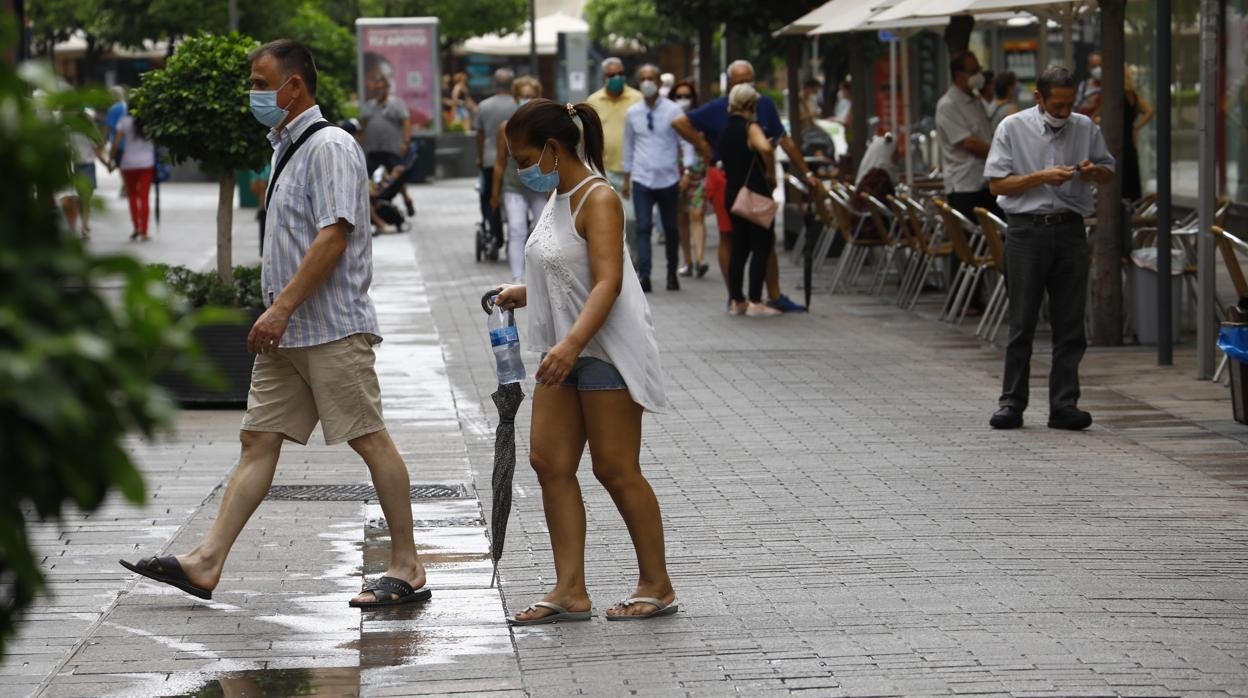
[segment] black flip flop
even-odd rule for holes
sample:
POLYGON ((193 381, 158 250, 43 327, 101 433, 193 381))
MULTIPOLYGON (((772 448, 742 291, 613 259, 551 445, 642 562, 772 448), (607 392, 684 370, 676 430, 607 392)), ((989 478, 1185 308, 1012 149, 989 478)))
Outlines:
POLYGON ((199 598, 207 600, 212 599, 212 592, 196 585, 191 582, 174 556, 152 557, 140 560, 136 563, 130 563, 124 560, 118 560, 122 566, 131 571, 155 581, 167 584, 199 598))
POLYGON ((365 586, 361 592, 373 592, 375 600, 359 602, 353 600, 349 602, 349 606, 364 609, 398 605, 402 604, 425 601, 431 598, 431 591, 423 587, 416 591, 410 584, 401 579, 387 576, 383 577, 365 586))

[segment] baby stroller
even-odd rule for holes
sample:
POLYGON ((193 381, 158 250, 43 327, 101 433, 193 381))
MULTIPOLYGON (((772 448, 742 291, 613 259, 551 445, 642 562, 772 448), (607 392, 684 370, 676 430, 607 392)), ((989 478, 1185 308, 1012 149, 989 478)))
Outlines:
POLYGON ((378 217, 401 232, 406 232, 410 227, 403 212, 392 200, 400 194, 408 172, 418 157, 418 147, 414 143, 401 163, 402 170, 397 173, 378 167, 372 174, 372 181, 370 185, 370 201, 378 217))
MULTIPOLYGON (((475 226, 475 261, 480 262, 484 259, 492 262, 498 260, 500 247, 491 235, 484 211, 482 211, 482 217, 475 226)), ((478 177, 474 185, 474 189, 480 197, 483 184, 482 178, 478 177)))
MULTIPOLYGON (((389 171, 382 167, 376 168, 370 175, 369 193, 370 197, 370 206, 376 217, 400 232, 405 232, 410 229, 404 214, 392 201, 400 193, 410 169, 417 159, 419 152, 417 144, 413 142, 400 164, 402 169, 397 172, 389 171)), ((357 136, 361 127, 357 119, 352 118, 339 122, 338 125, 353 136, 357 136)))

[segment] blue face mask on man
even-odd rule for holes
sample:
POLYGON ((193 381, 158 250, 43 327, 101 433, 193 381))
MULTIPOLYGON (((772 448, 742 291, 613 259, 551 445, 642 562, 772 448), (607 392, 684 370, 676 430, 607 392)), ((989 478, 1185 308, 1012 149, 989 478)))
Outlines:
POLYGON ((277 94, 292 78, 288 78, 277 89, 268 91, 252 90, 249 94, 250 109, 254 117, 263 125, 270 128, 278 126, 288 115, 288 110, 280 107, 277 102, 277 94))
POLYGON ((555 156, 554 166, 551 172, 545 173, 541 171, 540 165, 546 151, 546 145, 544 145, 539 160, 529 167, 517 169, 517 173, 522 183, 529 188, 540 193, 547 193, 555 189, 559 182, 557 152, 555 156))

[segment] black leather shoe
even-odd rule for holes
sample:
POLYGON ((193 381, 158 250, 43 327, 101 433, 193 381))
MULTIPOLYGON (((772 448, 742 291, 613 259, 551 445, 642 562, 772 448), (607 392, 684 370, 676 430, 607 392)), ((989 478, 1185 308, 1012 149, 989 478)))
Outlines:
POLYGON ((1094 422, 1090 414, 1073 406, 1067 406, 1050 413, 1047 426, 1051 428, 1078 431, 1086 429, 1094 422))
POLYGON ((680 290, 680 286, 677 275, 674 273, 669 273, 667 279, 666 290, 673 291, 680 290))
POLYGON ((647 277, 642 277, 640 280, 640 284, 642 289, 644 293, 650 293, 652 290, 650 279, 647 277))
POLYGON ((1016 429, 1023 427, 1023 420, 1022 411, 1015 407, 1011 406, 1004 406, 997 410, 992 416, 989 423, 993 429, 1016 429))

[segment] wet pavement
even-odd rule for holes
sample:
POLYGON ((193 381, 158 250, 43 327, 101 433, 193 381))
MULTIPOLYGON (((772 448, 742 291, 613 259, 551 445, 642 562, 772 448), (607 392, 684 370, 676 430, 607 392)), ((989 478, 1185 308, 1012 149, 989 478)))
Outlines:
MULTIPOLYGON (((470 253, 476 203, 469 181, 413 188, 420 214, 413 234, 375 238, 374 296, 385 336, 377 360, 388 424, 417 484, 448 485, 467 496, 413 500, 416 533, 434 595, 428 604, 360 612, 345 602, 385 567, 388 529, 375 501, 265 501, 239 540, 212 601, 204 602, 126 573, 115 559, 185 551, 210 525, 237 452, 238 411, 184 411, 175 434, 156 444, 131 443, 149 484, 149 506, 137 508, 112 500, 99 512, 34 530, 54 592, 30 613, 0 668, 0 694, 64 696, 146 695, 757 695, 802 692, 818 695, 1246 695, 1248 684, 1248 430, 1232 423, 1224 388, 1190 380, 1190 350, 1179 349, 1176 369, 1155 370, 1148 350, 1093 350, 1085 363, 1085 400, 1099 421, 1087 434, 1056 433, 1038 426, 1007 434, 985 429, 999 380, 1000 350, 933 321, 934 302, 906 314, 870 298, 818 295, 811 314, 758 321, 723 316, 722 287, 713 274, 651 297, 671 403, 665 414, 646 416, 642 460, 664 510, 670 568, 683 606, 678 616, 649 623, 606 623, 601 613, 630 590, 636 574, 627 534, 607 496, 582 467, 589 519, 588 582, 599 617, 589 623, 509 629, 503 618, 541 596, 554 578, 538 486, 526 465, 530 403, 517 416, 519 466, 499 588, 492 588, 488 545, 495 381, 478 298, 508 274, 505 263, 476 264, 470 253)), ((141 253, 192 264, 212 248, 211 185, 189 185, 168 195, 165 229, 141 253)), ((368 471, 348 448, 323 446, 318 432, 309 447, 285 447, 276 485, 365 485, 368 471)), ((96 224, 100 249, 126 247, 115 216, 96 224)), ((240 213, 238 251, 245 256, 251 219, 240 213)), ((1038 349, 1037 388, 1046 375, 1038 349)))

